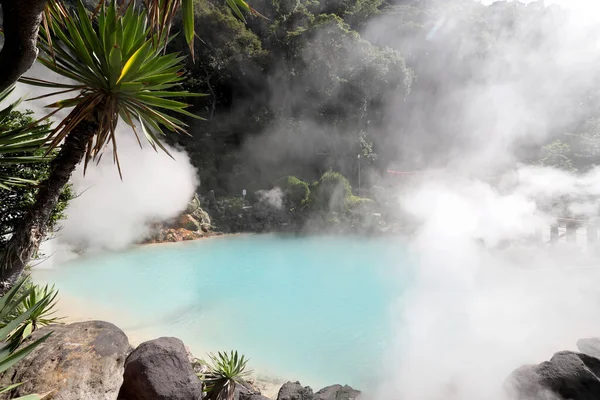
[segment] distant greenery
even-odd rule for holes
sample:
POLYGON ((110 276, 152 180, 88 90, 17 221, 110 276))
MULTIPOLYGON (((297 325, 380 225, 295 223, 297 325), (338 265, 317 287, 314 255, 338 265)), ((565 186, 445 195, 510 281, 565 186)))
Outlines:
POLYGON ((308 184, 294 176, 287 176, 277 180, 274 185, 282 190, 284 198, 284 202, 287 207, 295 209, 298 209, 304 206, 309 202, 310 190, 308 184))
POLYGON ((367 198, 362 198, 357 196, 351 195, 346 200, 346 206, 349 211, 367 211, 375 205, 375 201, 371 199, 367 198))
POLYGON ((241 211, 243 208, 245 204, 244 205, 244 200, 240 197, 230 197, 226 198, 222 198, 217 201, 220 206, 230 210, 237 211, 241 211))
POLYGON ((322 175, 318 182, 313 183, 311 205, 318 210, 326 210, 342 212, 346 211, 347 207, 347 201, 352 197, 352 189, 349 182, 340 172, 329 171, 322 175))
POLYGON ((220 352, 216 355, 211 353, 209 355, 209 360, 207 364, 208 372, 198 375, 204 384, 205 399, 210 400, 235 400, 235 386, 244 384, 244 378, 248 376, 252 371, 246 370, 248 360, 242 355, 238 355, 237 351, 230 352, 220 352))
MULTIPOLYGON (((563 45, 556 29, 569 17, 568 12, 555 6, 541 8, 540 3, 498 2, 487 6, 476 0, 383 1, 379 0, 253 0, 252 5, 269 19, 251 18, 244 27, 219 0, 196 0, 196 32, 201 40, 196 42, 197 61, 189 64, 185 83, 196 92, 212 93, 209 97, 197 99, 194 111, 210 119, 202 124, 191 120, 194 136, 173 138, 186 149, 199 172, 203 194, 212 189, 220 197, 236 194, 246 187, 249 191, 267 189, 280 176, 298 176, 309 183, 318 180, 329 168, 344 175, 354 187, 358 186, 357 155, 361 155, 361 167, 376 174, 363 174, 362 188, 381 184, 369 181, 370 176, 383 175, 391 163, 402 159, 413 170, 447 165, 449 155, 461 154, 461 140, 471 133, 460 121, 450 123, 445 116, 462 115, 465 107, 463 96, 474 83, 485 88, 491 81, 510 82, 520 76, 533 81, 539 76, 551 76, 557 81, 574 79, 565 70, 549 64, 540 55, 540 42, 550 48, 563 45), (503 53, 512 39, 523 54, 537 54, 533 57, 512 57, 508 66, 503 53)), ((539 121, 576 107, 578 117, 567 126, 548 132, 551 140, 537 143, 520 161, 554 163, 560 161, 561 154, 548 147, 547 154, 534 154, 557 138, 571 146, 569 158, 576 169, 600 163, 599 124, 600 95, 591 86, 588 92, 574 89, 577 85, 565 85, 551 107, 531 110, 539 121), (577 132, 579 144, 563 137, 566 132, 577 132)), ((532 102, 557 88, 536 83, 523 101, 532 102)), ((582 39, 581 47, 595 48, 596 44, 592 36, 582 39)), ((172 45, 184 51, 186 44, 180 37, 172 45)), ((559 163, 560 167, 570 169, 568 163, 559 163)), ((515 130, 526 130, 527 126, 516 126, 515 130)))

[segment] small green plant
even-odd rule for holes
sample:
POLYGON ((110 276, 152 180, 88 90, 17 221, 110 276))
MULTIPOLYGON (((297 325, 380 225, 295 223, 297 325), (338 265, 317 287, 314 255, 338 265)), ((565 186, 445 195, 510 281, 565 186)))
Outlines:
MULTIPOLYGON (((57 303, 57 298, 58 292, 55 287, 46 285, 42 287, 38 285, 30 285, 31 287, 23 301, 14 311, 15 315, 23 314, 29 310, 33 309, 33 311, 25 321, 14 331, 9 336, 9 340, 15 348, 19 346, 23 340, 40 327, 59 322, 60 318, 54 316, 57 303)), ((0 320, 0 327, 4 326, 5 322, 0 320)))
POLYGON ((208 372, 200 375, 200 378, 204 383, 205 400, 234 400, 235 396, 235 389, 236 385, 244 383, 244 378, 250 374, 251 370, 246 370, 247 360, 244 355, 238 355, 237 351, 228 352, 220 352, 216 355, 209 353, 210 360, 207 364, 208 368, 208 372))
MULTIPOLYGON (((36 288, 26 286, 27 279, 21 279, 4 295, 0 299, 0 321, 2 321, 2 326, 0 329, 0 342, 5 343, 0 349, 0 373, 4 372, 24 358, 49 337, 51 333, 45 335, 30 343, 25 346, 21 347, 11 339, 11 334, 34 315, 40 312, 40 309, 44 309, 49 300, 54 295, 50 294, 43 297, 26 309, 21 306, 36 288)), ((7 393, 21 385, 20 383, 5 387, 0 389, 0 394, 7 393)), ((42 397, 38 395, 27 395, 29 396, 19 397, 20 400, 38 400, 42 397)))

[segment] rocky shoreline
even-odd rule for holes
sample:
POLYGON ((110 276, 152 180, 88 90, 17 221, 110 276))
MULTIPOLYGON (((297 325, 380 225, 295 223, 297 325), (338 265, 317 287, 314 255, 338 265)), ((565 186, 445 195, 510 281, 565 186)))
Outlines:
MULTIPOLYGON (((0 395, 0 399, 8 399, 33 393, 44 394, 55 400, 161 400, 190 400, 202 398, 203 383, 200 377, 204 366, 191 353, 180 339, 172 337, 162 337, 144 342, 135 347, 131 345, 126 334, 114 324, 103 321, 85 321, 62 325, 53 325, 37 330, 27 339, 26 344, 52 332, 50 338, 39 346, 23 360, 0 375, 0 387, 25 382, 7 395, 0 395)), ((313 393, 312 388, 303 386, 298 382, 287 382, 280 385, 275 390, 268 390, 270 397, 266 397, 261 391, 265 384, 248 379, 243 385, 237 385, 235 399, 243 400, 357 400, 361 392, 348 386, 336 385, 330 386, 313 393)))
MULTIPOLYGON (((203 384, 201 377, 206 365, 193 356, 181 340, 173 337, 162 337, 146 341, 134 347, 125 333, 112 323, 101 321, 86 321, 62 325, 52 325, 37 330, 26 340, 25 345, 51 332, 49 339, 38 347, 19 363, 0 374, 0 387, 23 383, 6 394, 0 395, 0 399, 8 399, 33 393, 44 394, 46 399, 63 400, 190 400, 203 398, 203 384)), ((509 400, 540 400, 544 399, 597 400, 600 396, 600 338, 581 339, 577 344, 580 352, 565 351, 556 353, 550 360, 536 365, 528 365, 518 368, 505 381, 504 390, 509 400)), ((289 381, 282 384, 268 394, 261 391, 259 382, 248 380, 236 386, 235 400, 360 400, 362 392, 346 385, 335 384, 316 391, 298 382, 289 381)), ((449 392, 447 398, 462 399, 455 391, 452 396, 449 392)))
POLYGON ((208 200, 195 196, 190 202, 186 210, 177 217, 169 221, 156 223, 151 226, 152 234, 139 244, 173 243, 241 233, 324 234, 356 234, 372 236, 387 236, 407 233, 407 223, 401 224, 397 216, 386 215, 387 220, 383 218, 381 213, 376 212, 356 211, 350 220, 335 212, 317 212, 299 211, 257 202, 251 204, 239 199, 208 200))

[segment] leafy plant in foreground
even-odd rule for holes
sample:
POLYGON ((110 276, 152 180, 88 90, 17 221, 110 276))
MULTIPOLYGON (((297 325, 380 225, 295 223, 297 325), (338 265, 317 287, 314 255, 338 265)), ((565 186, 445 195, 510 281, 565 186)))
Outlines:
MULTIPOLYGON (((32 309, 34 310, 24 322, 14 331, 10 334, 9 339, 15 348, 22 343, 23 340, 40 327, 49 325, 57 322, 61 319, 55 316, 58 292, 54 286, 46 286, 33 285, 21 304, 15 309, 14 316, 22 314, 32 309)), ((0 321, 0 327, 4 326, 5 321, 0 321)))
POLYGON ((204 383, 205 399, 210 400, 234 400, 236 384, 244 384, 244 378, 250 374, 250 370, 246 370, 247 360, 244 355, 238 355, 237 351, 228 352, 220 352, 216 355, 209 353, 210 362, 208 362, 208 367, 209 371, 200 376, 204 383))
MULTIPOLYGON (((51 332, 38 339, 22 347, 15 346, 15 342, 10 339, 12 333, 16 330, 30 318, 38 313, 46 307, 49 298, 53 298, 53 294, 48 294, 42 298, 26 310, 22 308, 20 313, 19 309, 34 290, 34 287, 26 288, 26 279, 20 279, 5 295, 0 298, 0 321, 2 321, 2 326, 0 329, 0 341, 5 343, 0 349, 0 373, 4 372, 20 361, 35 349, 39 345, 47 339, 51 334, 51 332)), ((0 393, 7 393, 21 385, 20 383, 0 388, 0 393)), ((29 400, 40 399, 39 395, 29 395, 18 398, 22 400, 29 400)))

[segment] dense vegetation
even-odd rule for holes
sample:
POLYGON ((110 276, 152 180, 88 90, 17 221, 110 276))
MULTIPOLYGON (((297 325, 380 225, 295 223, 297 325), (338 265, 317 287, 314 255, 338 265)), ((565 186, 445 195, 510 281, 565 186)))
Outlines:
MULTIPOLYGON (((196 30, 201 40, 196 43, 196 62, 189 62, 188 89, 211 94, 195 102, 195 111, 208 119, 201 122, 192 121, 192 136, 176 138, 190 154, 201 176, 201 191, 215 190, 217 195, 238 195, 243 188, 250 192, 267 187, 282 175, 292 175, 310 183, 330 169, 341 172, 357 188, 359 161, 364 172, 365 186, 375 183, 373 178, 391 167, 412 170, 443 167, 460 152, 469 152, 486 139, 485 129, 495 136, 500 130, 509 135, 528 135, 526 144, 506 150, 517 152, 522 161, 534 163, 547 156, 548 149, 541 149, 556 139, 584 141, 594 137, 597 124, 598 89, 578 85, 568 69, 551 62, 552 50, 564 45, 558 31, 568 18, 568 12, 555 6, 544 8, 541 2, 525 3, 500 1, 488 7, 475 0, 395 0, 299 0, 255 1, 251 3, 267 18, 252 18, 246 26, 218 1, 196 0, 196 30), (510 104, 515 98, 500 99, 517 79, 524 80, 517 94, 532 117, 517 126, 503 126, 503 109, 485 108, 485 102, 503 101, 510 104), (547 86, 547 79, 571 82, 561 87, 547 86), (483 87, 500 91, 481 93, 483 87), (553 99, 539 104, 540 97, 553 99), (578 132, 566 137, 567 132, 578 132)), ((592 38, 580 37, 581 47, 596 45, 592 38)), ((586 81, 598 81, 597 73, 587 71, 586 81)), ((577 157, 574 163, 588 165, 594 160, 577 157)), ((597 65, 598 56, 590 52, 589 63, 597 65)), ((173 46, 185 49, 183 40, 173 46)))

